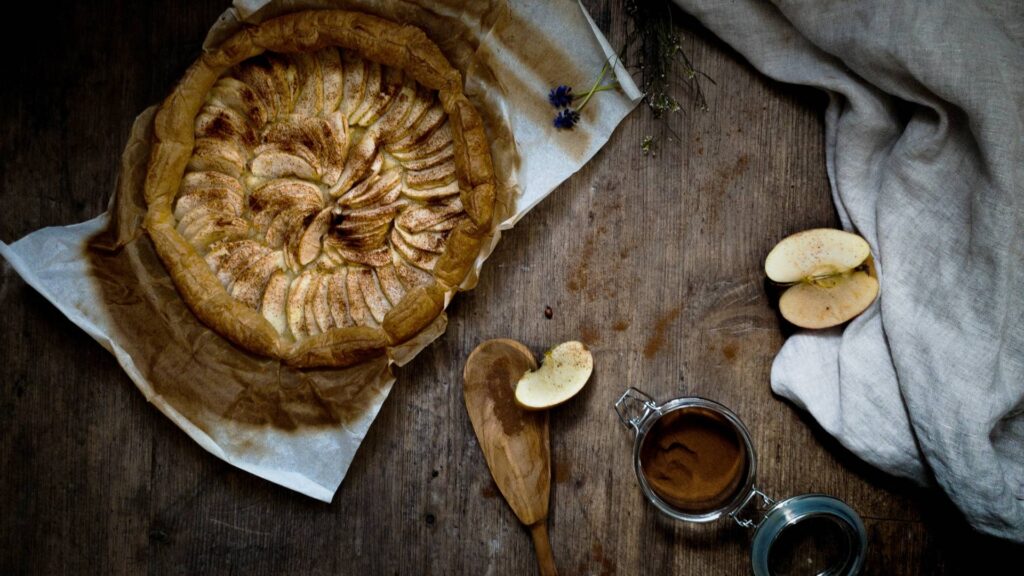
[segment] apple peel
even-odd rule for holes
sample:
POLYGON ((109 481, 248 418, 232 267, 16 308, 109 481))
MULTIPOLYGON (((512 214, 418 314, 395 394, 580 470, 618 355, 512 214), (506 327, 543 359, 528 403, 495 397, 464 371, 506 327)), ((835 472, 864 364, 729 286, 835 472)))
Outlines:
POLYGON ((539 369, 527 372, 518 381, 515 391, 515 402, 522 408, 528 410, 542 410, 562 404, 580 392, 591 376, 593 369, 593 357, 585 345, 577 341, 570 341, 558 345, 545 353, 542 365, 539 369))

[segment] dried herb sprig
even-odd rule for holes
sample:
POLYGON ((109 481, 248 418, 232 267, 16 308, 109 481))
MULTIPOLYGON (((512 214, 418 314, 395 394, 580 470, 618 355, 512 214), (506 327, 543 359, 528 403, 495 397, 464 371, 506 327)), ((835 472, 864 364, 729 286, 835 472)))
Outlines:
POLYGON ((673 82, 678 79, 693 95, 697 109, 707 110, 707 104, 700 82, 702 78, 714 83, 712 79, 695 68, 682 48, 680 36, 677 32, 673 20, 670 0, 624 0, 624 7, 630 21, 627 31, 623 59, 631 69, 636 70, 640 78, 640 87, 644 94, 644 100, 657 119, 666 113, 680 110, 680 104, 673 94, 673 82))
MULTIPOLYGON (((667 113, 681 110, 681 105, 673 94, 675 84, 683 84, 693 95, 697 109, 706 111, 708 107, 700 80, 705 79, 714 84, 714 80, 695 68, 683 49, 680 36, 675 27, 670 0, 623 0, 623 5, 629 19, 624 47, 621 52, 622 61, 639 79, 644 101, 657 119, 667 113)), ((612 60, 620 57, 612 56, 604 65, 596 81, 577 106, 572 104, 582 96, 572 93, 572 87, 564 85, 551 89, 548 95, 548 102, 558 111, 552 122, 557 129, 572 129, 581 119, 580 113, 594 93, 619 87, 617 83, 602 85, 602 81, 612 66, 612 60)), ((640 145, 644 155, 656 155, 656 137, 646 136, 640 145)), ((672 132, 666 123, 661 127, 672 132)))

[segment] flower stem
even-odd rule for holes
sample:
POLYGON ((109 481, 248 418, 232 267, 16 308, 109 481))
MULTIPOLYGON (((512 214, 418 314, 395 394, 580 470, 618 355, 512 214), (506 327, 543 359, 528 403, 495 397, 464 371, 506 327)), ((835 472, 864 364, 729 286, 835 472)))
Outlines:
POLYGON ((593 93, 595 93, 612 90, 616 89, 620 86, 618 82, 614 82, 614 83, 602 85, 596 88, 593 93))
POLYGON ((574 109, 578 112, 581 111, 586 105, 594 94, 599 91, 604 91, 598 89, 601 85, 602 81, 610 68, 610 61, 605 63, 597 80, 589 91, 585 96, 582 102, 574 109))

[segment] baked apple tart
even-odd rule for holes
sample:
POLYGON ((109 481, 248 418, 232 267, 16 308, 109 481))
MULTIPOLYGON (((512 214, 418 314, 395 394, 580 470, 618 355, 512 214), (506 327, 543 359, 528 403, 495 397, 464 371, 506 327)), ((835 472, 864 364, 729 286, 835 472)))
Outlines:
POLYGON ((312 11, 286 15, 246 29, 202 57, 189 70, 156 115, 154 146, 146 178, 147 230, 184 301, 202 322, 243 349, 300 367, 353 365, 414 337, 441 314, 448 295, 458 289, 492 231, 495 184, 489 147, 479 114, 462 92, 462 78, 421 30, 364 14, 338 11, 312 11))

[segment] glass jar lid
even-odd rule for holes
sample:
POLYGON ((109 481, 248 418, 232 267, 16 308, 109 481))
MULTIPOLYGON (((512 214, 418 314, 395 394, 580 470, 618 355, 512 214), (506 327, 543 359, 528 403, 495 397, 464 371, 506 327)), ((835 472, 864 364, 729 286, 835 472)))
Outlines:
POLYGON ((754 532, 751 549, 752 570, 755 576, 841 576, 858 574, 862 570, 867 548, 867 536, 862 520, 853 509, 839 499, 821 494, 805 494, 778 502, 767 511, 754 532))

